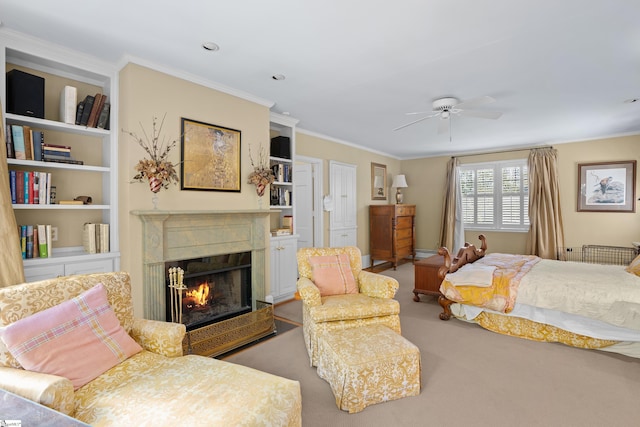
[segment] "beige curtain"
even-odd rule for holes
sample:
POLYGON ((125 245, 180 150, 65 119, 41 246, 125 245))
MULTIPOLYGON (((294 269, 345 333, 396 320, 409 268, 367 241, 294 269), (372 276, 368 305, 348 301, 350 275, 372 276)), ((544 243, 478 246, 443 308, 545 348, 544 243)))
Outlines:
POLYGON ((461 248, 464 243, 464 231, 462 217, 460 196, 459 192, 457 168, 459 164, 459 160, 453 156, 447 164, 447 174, 445 188, 445 193, 442 216, 440 240, 440 246, 446 247, 450 252, 455 254, 460 246, 461 248))
POLYGON ((558 169, 557 164, 557 150, 552 148, 532 149, 528 158, 529 182, 529 216, 531 224, 526 243, 526 253, 549 259, 556 259, 558 249, 564 247, 564 236, 560 202, 558 169))
POLYGON ((24 282, 23 264, 16 222, 11 202, 10 187, 7 163, 6 158, 6 141, 4 129, 4 124, 0 121, 0 233, 0 287, 10 286, 11 285, 24 282))

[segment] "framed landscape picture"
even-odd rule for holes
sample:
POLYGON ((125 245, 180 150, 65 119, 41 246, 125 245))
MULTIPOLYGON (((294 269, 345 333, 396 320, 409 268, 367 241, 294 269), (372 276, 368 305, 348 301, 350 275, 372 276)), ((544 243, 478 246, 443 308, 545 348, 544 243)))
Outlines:
POLYGON ((628 161, 591 163, 578 164, 578 194, 577 211, 590 212, 635 212, 635 202, 636 160, 628 161))
POLYGON ((241 131, 205 123, 193 120, 181 118, 181 133, 182 137, 181 144, 181 190, 225 191, 240 192, 241 188, 240 172, 241 168, 241 131))

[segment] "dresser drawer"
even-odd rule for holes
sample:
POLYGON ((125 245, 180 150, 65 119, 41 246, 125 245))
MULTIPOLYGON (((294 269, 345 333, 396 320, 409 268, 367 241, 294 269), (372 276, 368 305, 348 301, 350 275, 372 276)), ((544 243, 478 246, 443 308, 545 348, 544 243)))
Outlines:
POLYGON ((415 205, 396 205, 396 216, 414 216, 415 214, 415 205))
POLYGON ((411 228, 408 228, 404 229, 398 229, 396 233, 397 239, 398 242, 406 239, 410 241, 413 234, 411 228))
POLYGON ((399 252, 407 250, 411 252, 412 252, 413 246, 413 241, 410 235, 409 238, 399 239, 397 241, 397 251, 399 252))
POLYGON ((397 230, 406 229, 411 229, 413 225, 412 217, 399 217, 395 220, 397 220, 396 227, 397 230))

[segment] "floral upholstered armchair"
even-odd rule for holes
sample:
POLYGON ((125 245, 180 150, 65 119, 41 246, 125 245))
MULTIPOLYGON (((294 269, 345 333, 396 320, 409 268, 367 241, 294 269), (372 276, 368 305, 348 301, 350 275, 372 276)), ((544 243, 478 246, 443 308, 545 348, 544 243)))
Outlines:
POLYGON ((357 247, 349 246, 338 248, 302 248, 297 253, 299 277, 297 284, 297 289, 303 303, 303 335, 312 366, 317 366, 317 340, 320 335, 333 331, 374 324, 383 324, 400 334, 401 330, 399 317, 400 305, 394 298, 399 285, 398 281, 390 277, 362 270, 361 252, 357 247))

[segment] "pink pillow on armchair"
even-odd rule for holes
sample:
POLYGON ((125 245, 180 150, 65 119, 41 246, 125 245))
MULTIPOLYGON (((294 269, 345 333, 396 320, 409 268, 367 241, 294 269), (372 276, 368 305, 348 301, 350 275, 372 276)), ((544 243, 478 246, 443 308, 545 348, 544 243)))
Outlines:
POLYGON ((17 321, 0 330, 0 336, 12 354, 25 370, 57 375, 68 378, 73 384, 75 390, 143 349, 130 337, 122 327, 108 302, 106 290, 101 283, 77 296, 60 304, 17 321))
POLYGON ((318 256, 310 257, 309 261, 312 268, 313 281, 320 291, 321 296, 338 295, 359 292, 354 276, 351 269, 348 255, 345 253, 342 254, 325 256, 318 256))

